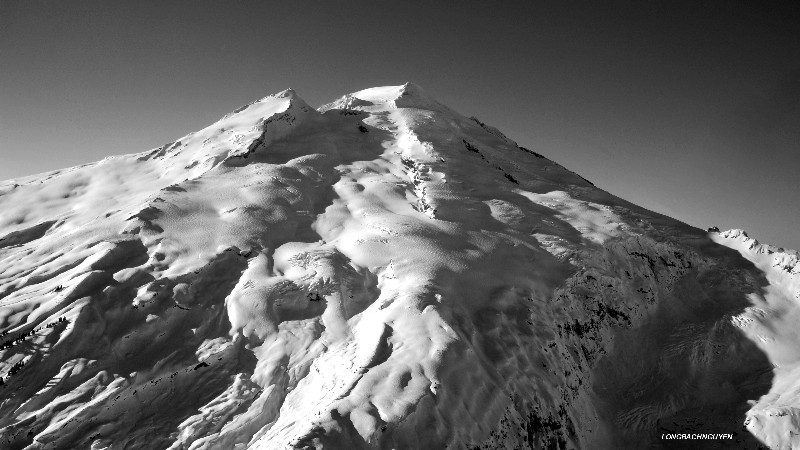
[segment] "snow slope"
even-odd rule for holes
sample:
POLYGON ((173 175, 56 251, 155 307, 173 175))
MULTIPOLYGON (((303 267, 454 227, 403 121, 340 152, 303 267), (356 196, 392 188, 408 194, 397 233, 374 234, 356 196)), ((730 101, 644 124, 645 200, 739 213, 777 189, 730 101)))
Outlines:
POLYGON ((768 356, 775 368, 772 386, 768 394, 762 397, 747 414, 746 424, 749 431, 773 448, 800 448, 800 358, 800 330, 796 327, 800 320, 800 312, 797 307, 800 297, 800 256, 798 252, 761 244, 741 230, 730 230, 712 235, 714 241, 736 250, 745 258, 753 263, 766 277, 768 284, 758 292, 751 294, 753 305, 735 319, 737 324, 768 356))
POLYGON ((796 253, 781 262, 795 266, 784 276, 742 249, 737 235, 707 233, 618 199, 541 155, 517 145, 493 127, 453 111, 412 84, 361 90, 314 110, 290 89, 244 106, 206 128, 151 151, 0 183, 0 376, 0 441, 2 448, 226 449, 321 448, 634 448, 666 446, 662 432, 731 432, 738 447, 790 448, 796 427, 795 352, 796 253))

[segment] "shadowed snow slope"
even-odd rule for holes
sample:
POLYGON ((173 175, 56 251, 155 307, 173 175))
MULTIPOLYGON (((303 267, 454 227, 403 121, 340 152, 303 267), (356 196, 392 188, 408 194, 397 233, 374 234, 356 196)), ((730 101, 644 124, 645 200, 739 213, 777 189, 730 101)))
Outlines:
POLYGON ((0 448, 57 449, 499 448, 657 448, 674 443, 660 438, 666 432, 733 433, 721 446, 788 448, 797 444, 799 335, 796 329, 800 268, 796 254, 751 244, 742 232, 708 233, 618 199, 541 155, 517 145, 495 128, 449 109, 412 84, 357 91, 315 111, 289 90, 244 106, 209 127, 151 151, 0 183, 0 448))

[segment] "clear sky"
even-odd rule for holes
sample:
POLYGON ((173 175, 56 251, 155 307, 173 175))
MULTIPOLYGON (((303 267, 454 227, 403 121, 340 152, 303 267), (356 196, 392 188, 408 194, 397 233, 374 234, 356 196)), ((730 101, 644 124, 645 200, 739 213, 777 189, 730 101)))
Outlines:
POLYGON ((362 88, 415 81, 440 102, 496 126, 521 144, 548 156, 616 195, 700 227, 742 228, 761 241, 800 250, 800 14, 796 2, 694 1, 495 2, 303 1, 22 1, 0 0, 0 180, 90 162, 110 155, 145 151, 201 128, 243 104, 289 87, 315 107, 362 88))

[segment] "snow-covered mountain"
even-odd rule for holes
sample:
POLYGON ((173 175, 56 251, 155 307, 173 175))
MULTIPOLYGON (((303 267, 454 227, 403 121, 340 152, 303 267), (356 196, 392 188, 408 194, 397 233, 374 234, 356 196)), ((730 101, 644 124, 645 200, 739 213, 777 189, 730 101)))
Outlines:
POLYGON ((797 253, 758 245, 742 232, 706 232, 621 200, 541 155, 517 145, 497 129, 453 111, 412 84, 361 90, 314 110, 290 89, 244 106, 206 128, 151 151, 0 183, 0 447, 36 449, 521 448, 640 448, 710 443, 663 440, 663 433, 732 433, 734 439, 715 442, 723 448, 798 447, 800 332, 797 327, 800 273, 797 253))

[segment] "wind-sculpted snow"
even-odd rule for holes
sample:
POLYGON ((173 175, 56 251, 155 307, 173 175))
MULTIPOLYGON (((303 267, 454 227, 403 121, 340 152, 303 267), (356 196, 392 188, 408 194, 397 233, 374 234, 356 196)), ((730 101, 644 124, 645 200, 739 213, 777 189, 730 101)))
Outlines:
POLYGON ((666 445, 659 435, 668 432, 735 432, 735 446, 790 448, 792 440, 784 431, 796 429, 793 365, 796 361, 797 254, 781 252, 755 259, 726 247, 740 235, 707 233, 618 199, 534 151, 520 147, 495 128, 449 109, 412 84, 357 91, 314 111, 290 89, 240 108, 211 126, 151 151, 6 182, 0 189, 0 400, 0 447, 36 449, 431 448, 641 448, 666 445))
POLYGON ((800 448, 800 373, 798 363, 800 359, 800 331, 797 326, 800 315, 797 305, 800 300, 800 258, 798 252, 761 244, 741 230, 731 230, 711 234, 715 241, 736 250, 765 274, 768 283, 761 291, 751 294, 751 306, 739 315, 733 317, 733 323, 745 333, 768 357, 775 369, 772 386, 768 394, 755 401, 747 414, 746 425, 748 430, 772 448, 800 448))

